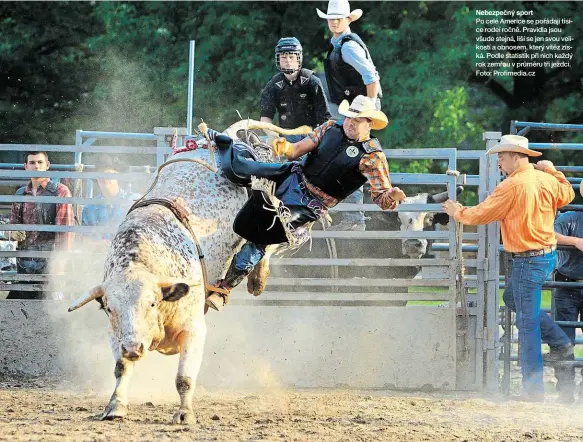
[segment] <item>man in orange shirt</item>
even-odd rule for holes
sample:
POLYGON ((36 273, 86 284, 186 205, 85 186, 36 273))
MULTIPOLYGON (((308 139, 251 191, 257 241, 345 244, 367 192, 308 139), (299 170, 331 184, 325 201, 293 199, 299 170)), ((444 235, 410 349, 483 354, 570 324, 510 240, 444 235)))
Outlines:
POLYGON ((506 251, 513 254, 512 272, 507 281, 507 293, 511 293, 516 311, 516 321, 521 342, 520 351, 524 400, 544 400, 543 371, 543 360, 541 350, 541 324, 546 339, 552 347, 562 347, 570 344, 568 337, 548 316, 540 311, 542 285, 554 269, 556 258, 556 237, 554 231, 554 222, 557 209, 571 202, 575 196, 571 185, 562 173, 556 170, 551 161, 540 161, 533 165, 529 163, 529 157, 536 157, 543 154, 528 148, 528 139, 515 135, 505 135, 487 154, 498 153, 498 165, 506 179, 480 204, 471 208, 465 208, 458 203, 448 200, 443 205, 444 210, 458 222, 471 225, 486 224, 500 220, 503 245, 506 251))

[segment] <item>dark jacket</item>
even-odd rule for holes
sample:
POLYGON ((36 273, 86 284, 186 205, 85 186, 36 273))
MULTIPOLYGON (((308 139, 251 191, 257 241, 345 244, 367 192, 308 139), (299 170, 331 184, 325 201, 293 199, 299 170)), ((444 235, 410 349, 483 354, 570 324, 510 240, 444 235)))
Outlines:
POLYGON ((279 127, 291 129, 303 125, 307 125, 313 128, 331 118, 331 116, 328 103, 320 79, 307 69, 301 69, 296 79, 291 83, 282 72, 277 74, 267 83, 261 94, 260 108, 262 117, 273 119, 276 112, 279 116, 279 127))

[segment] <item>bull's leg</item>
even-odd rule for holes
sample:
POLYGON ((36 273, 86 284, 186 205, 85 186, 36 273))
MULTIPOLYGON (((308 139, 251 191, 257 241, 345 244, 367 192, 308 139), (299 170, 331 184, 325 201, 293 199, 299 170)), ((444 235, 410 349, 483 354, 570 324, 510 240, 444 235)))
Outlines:
POLYGON ((202 320, 200 325, 196 326, 189 332, 185 331, 181 333, 177 339, 180 345, 180 359, 176 379, 176 386, 181 402, 179 410, 173 415, 173 424, 191 424, 195 422, 195 419, 192 407, 192 401, 197 378, 201 365, 204 345, 206 334, 206 324, 202 320))
POLYGON ((102 420, 112 420, 118 418, 122 418, 127 415, 128 405, 128 386, 133 371, 134 363, 135 362, 124 359, 120 357, 116 363, 114 372, 116 380, 116 384, 115 389, 108 404, 105 409, 101 417, 102 420))

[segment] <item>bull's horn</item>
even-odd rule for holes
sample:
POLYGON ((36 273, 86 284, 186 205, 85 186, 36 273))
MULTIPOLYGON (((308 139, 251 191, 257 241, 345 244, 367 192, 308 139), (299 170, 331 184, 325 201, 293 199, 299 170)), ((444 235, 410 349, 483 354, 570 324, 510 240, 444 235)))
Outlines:
POLYGON ((69 307, 68 311, 71 312, 83 306, 89 302, 98 298, 102 297, 104 294, 103 288, 100 284, 83 295, 79 298, 69 307))
POLYGON ((188 284, 190 286, 194 286, 201 285, 201 281, 200 279, 196 280, 186 280, 175 278, 169 278, 162 280, 162 279, 157 282, 158 287, 162 288, 167 287, 169 287, 175 284, 180 283, 188 284))
POLYGON ((306 135, 312 132, 312 128, 306 125, 301 126, 297 128, 291 129, 287 129, 281 128, 271 123, 257 121, 255 122, 250 122, 248 129, 267 129, 282 135, 306 135))
MULTIPOLYGON (((435 203, 442 203, 449 199, 448 191, 447 191, 432 195, 432 197, 435 203)), ((460 194, 464 189, 463 186, 456 186, 456 194, 460 194)))

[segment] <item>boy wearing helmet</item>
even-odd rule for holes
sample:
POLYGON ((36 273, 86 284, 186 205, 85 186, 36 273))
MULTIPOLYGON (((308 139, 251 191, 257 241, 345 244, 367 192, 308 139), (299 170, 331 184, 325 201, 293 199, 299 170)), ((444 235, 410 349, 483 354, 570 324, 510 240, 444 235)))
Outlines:
MULTIPOLYGON (((285 37, 280 39, 275 48, 275 63, 279 72, 268 82, 261 94, 260 108, 262 121, 271 123, 276 113, 279 115, 279 127, 291 129, 304 125, 315 127, 328 120, 331 116, 328 103, 320 80, 310 70, 302 68, 302 47, 298 39, 294 37, 285 37)), ((299 141, 302 136, 290 136, 289 141, 299 141)))

